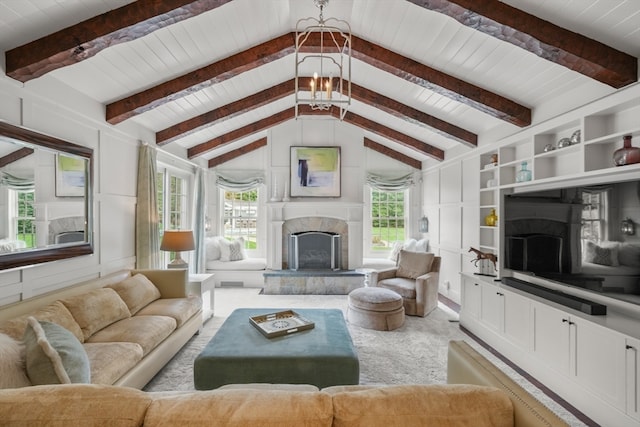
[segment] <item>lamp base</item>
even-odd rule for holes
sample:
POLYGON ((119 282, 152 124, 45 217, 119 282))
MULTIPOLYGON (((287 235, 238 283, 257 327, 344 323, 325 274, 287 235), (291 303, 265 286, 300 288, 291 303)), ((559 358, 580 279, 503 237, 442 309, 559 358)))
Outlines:
POLYGON ((167 264, 167 268, 170 269, 188 269, 188 263, 184 260, 182 259, 178 253, 176 253, 176 257, 175 258, 171 263, 167 264))

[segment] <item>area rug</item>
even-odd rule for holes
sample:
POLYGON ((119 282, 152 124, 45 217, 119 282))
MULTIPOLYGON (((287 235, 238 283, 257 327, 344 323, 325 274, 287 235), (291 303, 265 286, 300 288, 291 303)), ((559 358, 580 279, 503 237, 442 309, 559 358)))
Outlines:
MULTIPOLYGON (((360 384, 423 384, 446 383, 447 346, 450 340, 465 340, 523 387, 560 416, 571 426, 582 427, 587 426, 534 385, 492 354, 459 328, 457 313, 440 303, 437 308, 425 318, 407 316, 403 326, 393 331, 375 331, 347 324, 358 354, 360 365, 360 384)), ((346 313, 347 295, 262 295, 257 288, 215 288, 214 317, 206 322, 201 333, 193 337, 146 387, 145 391, 188 391, 195 390, 193 382, 193 362, 202 349, 213 336, 229 314, 236 308, 261 307, 279 309, 312 308, 337 308, 346 313)))

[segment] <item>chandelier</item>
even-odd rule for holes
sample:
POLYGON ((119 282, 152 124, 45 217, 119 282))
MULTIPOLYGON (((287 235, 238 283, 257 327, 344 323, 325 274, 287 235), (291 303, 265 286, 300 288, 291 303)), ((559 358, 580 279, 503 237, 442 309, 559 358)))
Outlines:
POLYGON ((319 19, 311 17, 298 20, 296 27, 295 66, 295 118, 299 117, 299 106, 308 105, 313 110, 329 110, 334 106, 339 109, 339 119, 343 120, 351 100, 351 30, 349 25, 346 21, 333 18, 324 19, 323 10, 330 0, 314 0, 315 5, 320 9, 319 19))

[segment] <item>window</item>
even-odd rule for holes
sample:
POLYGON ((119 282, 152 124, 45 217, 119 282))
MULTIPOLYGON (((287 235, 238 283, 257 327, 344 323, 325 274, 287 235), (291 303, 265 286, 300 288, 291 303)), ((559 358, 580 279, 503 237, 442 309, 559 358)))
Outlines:
MULTIPOLYGON (((159 166, 156 179, 159 227, 160 242, 166 229, 173 230, 190 228, 189 219, 189 175, 183 172, 159 166)), ((172 254, 162 253, 166 256, 173 256, 172 254)))
POLYGON ((243 237, 245 242, 245 249, 257 249, 257 243, 258 198, 259 193, 257 188, 251 190, 238 192, 230 191, 224 191, 224 198, 223 202, 224 206, 223 219, 223 236, 228 239, 232 240, 239 237, 243 237))
POLYGON ((607 239, 606 233, 607 211, 607 207, 609 196, 609 191, 605 190, 601 190, 593 191, 582 191, 582 200, 583 201, 581 238, 585 240, 590 240, 596 242, 607 239))
POLYGON ((13 220, 11 225, 12 229, 12 235, 14 235, 16 240, 25 241, 25 248, 32 248, 36 246, 35 235, 36 235, 35 224, 35 209, 34 211, 35 192, 32 190, 22 191, 24 190, 10 190, 14 208, 12 216, 13 220))
POLYGON ((371 197, 370 213, 371 225, 371 235, 370 248, 372 251, 385 250, 392 248, 394 241, 405 241, 405 209, 406 191, 386 191, 371 189, 370 197, 371 197))

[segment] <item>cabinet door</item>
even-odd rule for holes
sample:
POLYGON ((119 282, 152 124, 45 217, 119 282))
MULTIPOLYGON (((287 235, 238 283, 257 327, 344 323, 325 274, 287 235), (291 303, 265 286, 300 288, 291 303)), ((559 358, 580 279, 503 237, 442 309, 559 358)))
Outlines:
POLYGON ((487 284, 481 284, 481 318, 482 322, 495 331, 502 333, 503 328, 504 299, 502 290, 496 286, 487 284))
POLYGON ((476 319, 480 318, 481 290, 480 292, 481 287, 478 282, 466 278, 463 280, 462 307, 461 309, 464 315, 476 319))
POLYGON ((637 340, 628 338, 625 343, 626 369, 626 411, 628 415, 637 420, 640 421, 640 340, 637 340))
POLYGON ((610 330, 582 319, 576 318, 570 318, 570 324, 571 341, 575 343, 575 357, 571 360, 575 363, 571 368, 571 373, 575 376, 577 381, 609 403, 624 411, 626 403, 625 388, 625 337, 610 330))
POLYGON ((515 345, 523 349, 529 349, 531 325, 531 304, 529 299, 515 293, 503 290, 504 296, 504 328, 503 326, 504 335, 515 345))
POLYGON ((544 363, 551 368, 564 374, 569 374, 569 369, 570 345, 569 340, 569 316, 565 313, 550 307, 537 303, 533 303, 533 341, 532 345, 534 354, 544 363))

